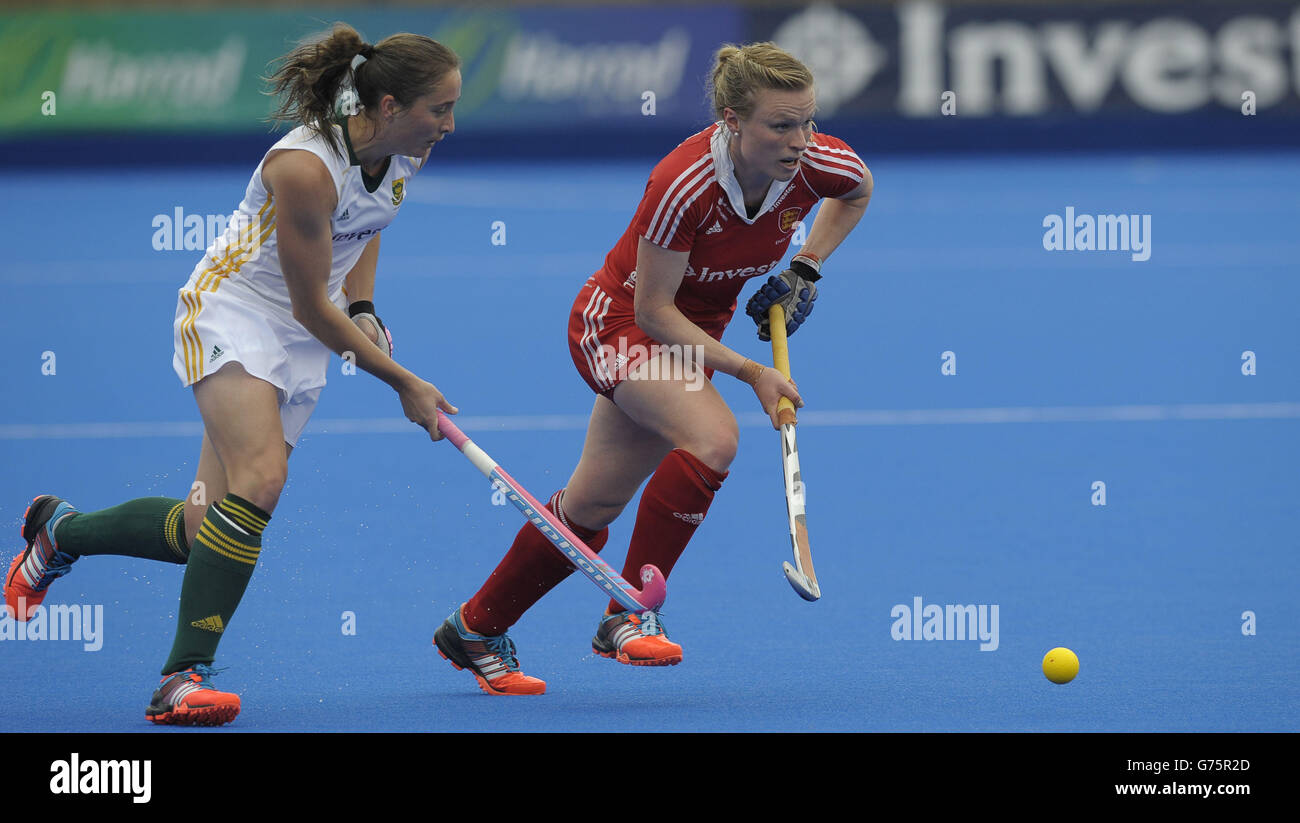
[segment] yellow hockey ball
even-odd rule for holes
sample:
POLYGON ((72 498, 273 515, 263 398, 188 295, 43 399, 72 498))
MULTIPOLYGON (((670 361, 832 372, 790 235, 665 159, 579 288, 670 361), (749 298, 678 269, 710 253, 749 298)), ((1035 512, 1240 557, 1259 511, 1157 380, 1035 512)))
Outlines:
POLYGON ((1065 684, 1074 679, 1079 670, 1079 661, 1077 655, 1068 648, 1058 647, 1050 650, 1042 660, 1042 670, 1047 679, 1058 684, 1065 684))

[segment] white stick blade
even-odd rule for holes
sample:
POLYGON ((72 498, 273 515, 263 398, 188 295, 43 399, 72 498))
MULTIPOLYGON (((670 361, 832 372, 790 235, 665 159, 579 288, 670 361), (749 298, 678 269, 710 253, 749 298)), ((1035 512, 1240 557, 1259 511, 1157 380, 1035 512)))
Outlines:
POLYGON ((815 580, 811 580, 788 562, 783 562, 783 568, 785 575, 797 594, 804 599, 811 602, 819 599, 821 595, 819 587, 815 580))

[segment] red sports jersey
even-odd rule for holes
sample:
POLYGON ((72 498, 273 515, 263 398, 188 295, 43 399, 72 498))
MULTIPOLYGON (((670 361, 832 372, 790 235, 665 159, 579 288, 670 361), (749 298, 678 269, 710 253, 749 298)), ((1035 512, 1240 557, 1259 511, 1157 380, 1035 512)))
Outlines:
POLYGON ((673 251, 690 251, 687 270, 675 296, 676 307, 710 336, 719 341, 736 308, 738 296, 748 278, 775 272, 785 255, 797 224, 822 197, 840 197, 861 185, 866 168, 849 146, 837 138, 814 133, 794 178, 784 183, 773 182, 757 217, 749 220, 728 149, 730 132, 716 123, 684 141, 654 168, 634 219, 599 271, 589 278, 573 304, 569 321, 570 354, 580 374, 594 391, 608 396, 656 342, 635 325, 634 301, 638 242, 641 237, 673 251))
POLYGON ((690 252, 686 273, 674 300, 684 315, 702 327, 725 326, 735 312, 737 298, 748 278, 778 272, 798 221, 804 219, 820 198, 844 196, 862 183, 866 167, 846 143, 829 135, 813 133, 795 176, 786 183, 774 182, 756 219, 749 220, 728 149, 730 132, 718 122, 685 140, 654 168, 634 219, 591 281, 630 310, 633 304, 638 240, 642 237, 668 250, 690 252))

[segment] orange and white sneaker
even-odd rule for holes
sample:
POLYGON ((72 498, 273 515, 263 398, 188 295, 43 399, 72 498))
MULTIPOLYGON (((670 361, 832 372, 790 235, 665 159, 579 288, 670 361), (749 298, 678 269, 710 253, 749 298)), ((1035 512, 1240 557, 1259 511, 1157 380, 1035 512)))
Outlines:
POLYGON ((195 726, 219 726, 234 720, 241 708, 239 695, 217 691, 208 681, 211 677, 221 671, 201 663, 189 668, 163 677, 146 712, 146 718, 157 724, 195 726))
POLYGON ((49 586, 55 579, 68 573, 75 558, 59 550, 53 536, 55 527, 64 517, 76 513, 72 506, 60 498, 50 495, 42 495, 34 498, 25 513, 21 533, 26 545, 25 549, 14 558, 5 577, 3 590, 6 610, 18 620, 26 622, 43 602, 49 586))
POLYGON ((615 659, 620 663, 642 666, 657 666, 676 665, 682 661, 683 654, 681 646, 668 640, 658 613, 653 611, 638 612, 624 611, 603 617, 592 643, 593 651, 602 656, 615 659))
POLYGON ((433 641, 442 657, 447 660, 458 670, 468 670, 473 674, 482 690, 491 695, 539 695, 545 693, 546 684, 543 680, 525 675, 520 670, 513 641, 505 634, 494 636, 476 634, 466 628, 462 615, 462 608, 458 607, 436 632, 433 641))

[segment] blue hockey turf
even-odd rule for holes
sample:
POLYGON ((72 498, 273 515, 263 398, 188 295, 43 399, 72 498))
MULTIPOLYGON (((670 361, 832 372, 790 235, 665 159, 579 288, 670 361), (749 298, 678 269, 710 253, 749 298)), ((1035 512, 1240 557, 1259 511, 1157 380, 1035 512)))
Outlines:
MULTIPOLYGON (((485 580, 523 521, 460 454, 405 422, 393 392, 366 374, 344 375, 337 359, 313 423, 290 461, 290 480, 265 539, 260 566, 220 649, 218 686, 243 694, 236 731, 1231 731, 1300 730, 1300 613, 1295 600, 1300 568, 1300 338, 1295 317, 1300 298, 1300 155, 1046 156, 1023 158, 876 158, 859 146, 876 178, 876 197, 860 227, 827 263, 816 313, 792 341, 793 372, 807 402, 799 431, 811 540, 824 598, 811 604, 796 597, 780 571, 789 555, 778 441, 747 387, 722 377, 717 384, 741 420, 741 450, 709 515, 670 580, 664 622, 686 657, 676 668, 633 669, 593 655, 589 643, 605 600, 584 577, 568 579, 512 630, 525 671, 549 682, 543 698, 487 698, 429 644, 438 624, 485 580), (1043 219, 1074 213, 1151 215, 1150 260, 1136 262, 1127 251, 1045 251, 1043 219), (985 607, 987 639, 897 639, 917 598, 925 605, 985 607), (1082 661, 1076 681, 1057 687, 1039 671, 1045 651, 1068 645, 1082 661)), ((11 233, 0 273, 7 305, 0 333, 2 504, 6 558, 18 550, 21 515, 31 496, 51 491, 90 511, 139 496, 187 494, 200 444, 198 411, 170 368, 175 294, 202 252, 154 250, 156 215, 230 213, 257 158, 246 169, 6 175, 0 217, 11 233)), ((461 427, 539 498, 560 487, 577 461, 593 396, 575 373, 564 341, 568 306, 630 220, 651 165, 443 167, 435 156, 383 238, 376 303, 395 336, 398 357, 461 407, 461 427)), ((146 731, 144 711, 171 642, 182 567, 95 556, 52 585, 47 603, 102 607, 97 639, 26 640, 0 625, 0 731, 146 731)), ((751 357, 771 361, 742 312, 723 340, 751 357)), ((620 569, 636 502, 613 527, 606 558, 620 569)))

